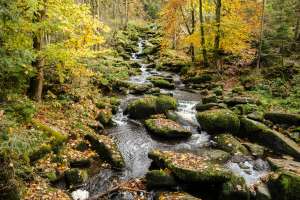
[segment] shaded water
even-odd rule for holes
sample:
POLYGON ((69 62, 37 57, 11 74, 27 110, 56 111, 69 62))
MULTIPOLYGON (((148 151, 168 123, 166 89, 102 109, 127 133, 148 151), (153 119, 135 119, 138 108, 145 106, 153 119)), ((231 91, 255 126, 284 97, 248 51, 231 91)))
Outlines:
MULTIPOLYGON (((139 52, 132 55, 132 59, 140 63, 141 67, 141 74, 130 78, 130 82, 138 84, 148 83, 147 78, 154 74, 173 77, 176 84, 176 90, 162 90, 163 93, 171 93, 178 101, 178 110, 174 113, 178 116, 178 121, 181 125, 190 130, 194 134, 188 139, 183 141, 171 142, 161 141, 154 138, 148 134, 144 126, 141 122, 134 120, 128 118, 123 112, 129 101, 137 97, 130 94, 123 98, 118 112, 114 117, 115 126, 107 131, 109 134, 116 139, 118 147, 124 158, 127 167, 121 172, 116 172, 109 169, 103 170, 96 176, 90 179, 86 185, 82 189, 89 191, 91 196, 101 192, 107 191, 112 185, 114 180, 128 180, 130 179, 144 176, 150 167, 151 161, 148 157, 148 152, 154 149, 184 151, 196 151, 202 148, 210 145, 210 136, 205 132, 199 132, 199 125, 195 116, 196 113, 195 106, 200 100, 201 96, 197 93, 188 92, 184 90, 184 84, 182 84, 178 75, 167 72, 159 72, 154 69, 147 70, 147 63, 143 63, 143 59, 138 58, 138 55, 142 53, 144 41, 140 40, 138 45, 139 47, 139 52)), ((235 163, 227 162, 227 167, 236 173, 246 178, 247 183, 251 184, 259 179, 260 175, 263 174, 253 168, 254 164, 250 161, 245 165, 249 165, 250 172, 246 173, 235 163)))

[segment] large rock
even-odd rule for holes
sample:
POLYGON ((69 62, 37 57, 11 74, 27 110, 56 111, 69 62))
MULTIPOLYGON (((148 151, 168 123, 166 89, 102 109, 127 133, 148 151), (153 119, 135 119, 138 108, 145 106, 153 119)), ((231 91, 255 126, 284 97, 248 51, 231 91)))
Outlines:
POLYGON ((158 136, 164 138, 174 139, 187 138, 191 136, 192 134, 191 132, 184 128, 180 125, 174 121, 167 119, 161 118, 157 118, 159 119, 149 119, 145 121, 145 124, 147 128, 153 135, 158 136))
POLYGON ((271 112, 269 113, 265 113, 264 118, 278 124, 285 124, 296 125, 300 125, 300 114, 296 114, 280 113, 271 112))
POLYGON ((284 159, 274 158, 268 157, 267 160, 272 168, 275 170, 283 171, 287 171, 295 173, 300 175, 300 162, 295 161, 290 159, 284 159))
POLYGON ((253 98, 249 97, 234 97, 226 99, 225 100, 224 102, 229 106, 234 106, 240 104, 259 104, 261 103, 257 100, 253 98))
POLYGON ((186 183, 192 184, 195 183, 222 183, 227 181, 231 179, 232 173, 220 165, 216 163, 210 162, 207 157, 197 156, 193 154, 189 153, 180 153, 169 151, 165 151, 155 150, 149 153, 149 157, 158 165, 160 165, 170 169, 173 174, 180 180, 186 183))
POLYGON ((146 175, 146 179, 147 187, 151 189, 152 188, 172 188, 176 186, 177 184, 175 179, 168 171, 160 170, 151 170, 153 171, 149 171, 146 175))
POLYGON ((152 84, 132 84, 130 87, 130 94, 142 95, 148 92, 153 86, 152 84))
POLYGON ((163 78, 157 77, 158 78, 154 77, 156 78, 151 78, 150 80, 152 84, 156 87, 162 88, 165 89, 175 89, 175 85, 172 81, 171 83, 170 81, 163 78))
POLYGON ((233 136, 229 134, 221 134, 214 137, 214 141, 216 142, 216 146, 221 149, 234 155, 248 155, 249 153, 246 147, 241 143, 233 136))
POLYGON ((117 146, 113 140, 113 139, 107 136, 101 135, 92 134, 88 134, 84 137, 91 143, 93 149, 96 151, 99 156, 99 157, 108 162, 115 168, 117 169, 121 169, 125 167, 125 163, 121 153, 120 152, 117 147, 117 146))
POLYGON ((194 197, 186 193, 182 192, 163 192, 159 194, 155 199, 156 200, 201 200, 201 199, 194 197))
POLYGON ((272 178, 269 183, 269 187, 271 192, 272 198, 272 199, 277 200, 293 200, 300 199, 300 178, 299 174, 296 174, 292 172, 287 172, 283 171, 285 172, 280 173, 279 177, 272 178))
POLYGON ((240 133, 239 131, 240 136, 248 138, 253 141, 259 143, 268 147, 271 149, 275 152, 281 153, 288 154, 298 159, 300 159, 300 149, 298 145, 292 140, 288 138, 282 134, 269 128, 265 125, 259 122, 249 119, 245 117, 240 118, 241 124, 241 128, 240 133))
POLYGON ((201 103, 198 103, 196 106, 196 110, 200 112, 208 110, 215 109, 226 108, 226 105, 217 103, 209 103, 205 104, 201 103))
POLYGON ((202 112, 197 113, 197 119, 203 129, 209 133, 214 134, 222 133, 226 132, 235 133, 239 131, 240 125, 240 121, 237 115, 231 111, 227 109, 216 109, 214 110, 210 110, 202 112))
POLYGON ((230 159, 231 155, 227 152, 219 149, 209 149, 204 151, 201 153, 201 157, 202 156, 206 158, 211 162, 213 162, 223 164, 230 159))
POLYGON ((155 96, 148 96, 135 100, 129 104, 126 110, 126 114, 127 112, 131 118, 138 119, 143 119, 155 114, 158 114, 165 113, 169 110, 175 110, 177 106, 177 100, 169 96, 163 95, 157 97, 155 96))

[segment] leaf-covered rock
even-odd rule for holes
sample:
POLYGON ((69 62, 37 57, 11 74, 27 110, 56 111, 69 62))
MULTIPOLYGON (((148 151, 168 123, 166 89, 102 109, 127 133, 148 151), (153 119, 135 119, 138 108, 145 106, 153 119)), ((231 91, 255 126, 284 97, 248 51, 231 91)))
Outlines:
POLYGON ((115 168, 117 169, 121 169, 126 166, 122 155, 118 149, 118 148, 113 139, 107 136, 101 135, 92 134, 88 134, 84 137, 91 143, 93 149, 96 151, 99 156, 99 157, 108 162, 115 168))
POLYGON ((149 119, 145 121, 145 124, 147 128, 153 135, 158 136, 164 138, 174 139, 187 138, 191 136, 193 134, 192 133, 184 128, 180 125, 174 121, 167 119, 162 118, 159 118, 155 119, 149 119))
POLYGON ((221 134, 214 137, 214 141, 216 142, 216 146, 221 149, 234 155, 248 155, 249 153, 246 147, 230 134, 221 134))

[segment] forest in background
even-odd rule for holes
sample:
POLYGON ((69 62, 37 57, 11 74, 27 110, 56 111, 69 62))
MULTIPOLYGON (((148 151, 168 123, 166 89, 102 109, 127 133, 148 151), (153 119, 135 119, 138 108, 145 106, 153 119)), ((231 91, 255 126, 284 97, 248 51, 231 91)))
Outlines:
MULTIPOLYGON (((259 100, 257 107, 248 106, 248 99, 245 107, 229 108, 240 116, 256 113, 254 119, 261 122, 285 135, 299 146, 300 82, 300 1, 294 0, 123 0, 0 0, 0 199, 70 199, 69 189, 101 171, 107 164, 97 157, 94 149, 86 147, 86 134, 102 132, 113 126, 113 117, 117 112, 122 98, 128 93, 158 95, 147 87, 127 83, 131 76, 141 75, 140 65, 131 56, 140 50, 138 44, 141 39, 147 40, 143 52, 138 55, 158 71, 167 71, 179 75, 187 90, 203 95, 202 101, 210 108, 221 107, 219 103, 229 96, 247 98, 259 100), (293 126, 279 126, 277 121, 270 125, 262 119, 265 113, 271 112, 287 113, 296 118, 293 126), (92 157, 92 165, 98 166, 84 174, 80 171, 73 172, 70 162, 92 157), (67 179, 67 187, 61 188, 54 186, 57 180, 67 179)), ((169 89, 175 87, 172 81, 160 77, 158 80, 151 79, 152 86, 169 89)), ((298 193, 287 197, 288 200, 299 197, 298 193)), ((104 140, 114 147, 113 139, 104 140)), ((295 189, 299 188, 299 173, 296 183, 295 189)))

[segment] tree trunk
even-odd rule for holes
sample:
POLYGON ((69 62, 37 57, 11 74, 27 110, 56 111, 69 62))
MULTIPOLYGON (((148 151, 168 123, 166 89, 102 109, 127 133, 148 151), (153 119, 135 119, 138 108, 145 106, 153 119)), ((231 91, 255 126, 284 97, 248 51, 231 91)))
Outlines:
MULTIPOLYGON (((35 78, 35 82, 33 88, 33 97, 36 101, 40 102, 42 99, 43 88, 44 80, 44 72, 45 58, 40 55, 38 55, 34 63, 33 62, 33 67, 37 70, 37 74, 35 78)), ((33 41, 33 47, 39 54, 44 48, 46 43, 44 30, 38 30, 35 37, 33 41)), ((46 17, 47 7, 47 0, 44 0, 43 3, 44 8, 41 10, 39 10, 37 14, 38 18, 35 22, 40 23, 44 21, 46 17)))
POLYGON ((204 64, 204 67, 208 67, 207 50, 206 52, 205 41, 205 36, 204 32, 205 32, 204 28, 204 24, 203 9, 203 4, 202 0, 199 0, 199 10, 200 26, 200 30, 201 36, 200 36, 201 41, 202 51, 204 62, 203 60, 204 64))
POLYGON ((214 53, 215 63, 217 66, 219 62, 218 61, 220 58, 220 41, 221 35, 220 31, 221 21, 221 12, 222 0, 216 0, 216 14, 215 12, 216 18, 216 34, 214 44, 214 53))
POLYGON ((260 27, 260 34, 259 38, 260 37, 258 53, 257 58, 257 68, 259 69, 261 66, 261 58, 262 50, 263 40, 264 24, 265 8, 265 1, 267 0, 263 0, 262 3, 262 8, 260 27))
MULTIPOLYGON (((195 16, 195 11, 194 0, 191 0, 191 10, 192 26, 191 35, 194 34, 195 30, 195 23, 196 25, 195 16)), ((191 56, 192 62, 195 62, 195 50, 194 45, 192 42, 190 46, 191 52, 191 56)))

